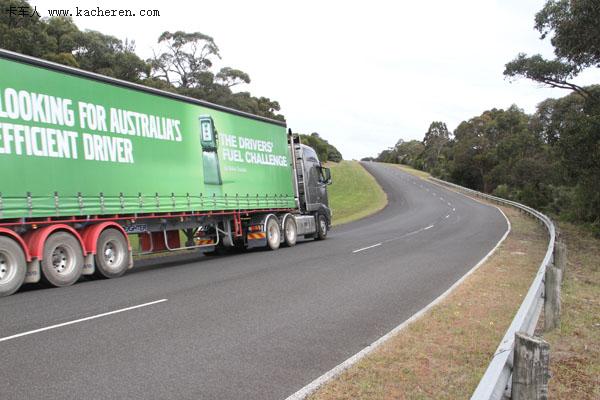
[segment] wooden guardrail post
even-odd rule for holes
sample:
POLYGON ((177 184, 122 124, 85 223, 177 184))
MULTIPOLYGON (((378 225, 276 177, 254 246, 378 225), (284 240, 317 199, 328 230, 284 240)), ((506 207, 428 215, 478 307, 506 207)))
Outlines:
POLYGON ((556 267, 560 269, 562 273, 563 280, 566 274, 567 264, 567 248, 565 244, 562 240, 555 241, 554 254, 554 263, 556 267))
POLYGON ((512 391, 511 396, 513 400, 546 400, 548 396, 549 364, 549 344, 541 338, 530 336, 524 332, 515 332, 515 339, 512 382, 512 391))
POLYGON ((560 300, 561 285, 565 274, 567 261, 567 252, 566 245, 561 241, 556 241, 554 248, 554 263, 547 266, 545 277, 544 317, 544 330, 547 332, 559 327, 560 325, 561 299, 560 300))
POLYGON ((546 269, 544 288, 544 331, 547 332, 552 330, 560 326, 560 314, 561 308, 560 291, 562 276, 562 270, 558 268, 553 264, 549 264, 546 269))
POLYGON ((560 285, 562 278, 562 271, 553 264, 549 264, 546 268, 546 274, 544 282, 544 331, 548 332, 560 326, 560 285))

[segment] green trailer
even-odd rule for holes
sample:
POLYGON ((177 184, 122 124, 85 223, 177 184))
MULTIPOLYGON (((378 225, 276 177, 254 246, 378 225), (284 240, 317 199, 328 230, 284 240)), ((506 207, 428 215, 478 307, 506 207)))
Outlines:
POLYGON ((313 150, 301 144, 287 129, 284 123, 171 93, 0 50, 0 246, 0 295, 12 294, 24 282, 35 282, 42 279, 55 286, 71 285, 84 273, 110 278, 120 276, 134 264, 128 235, 137 235, 142 253, 195 248, 211 252, 233 247, 240 249, 265 246, 275 249, 282 243, 293 246, 298 236, 324 238, 332 221, 325 187, 330 182, 329 171, 322 167, 313 150))

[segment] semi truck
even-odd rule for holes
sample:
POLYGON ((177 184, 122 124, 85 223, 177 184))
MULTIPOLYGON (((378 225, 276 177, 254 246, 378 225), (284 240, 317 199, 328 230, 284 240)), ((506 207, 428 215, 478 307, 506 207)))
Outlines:
POLYGON ((132 83, 0 49, 0 297, 17 292, 23 283, 45 282, 56 287, 72 285, 83 275, 93 275, 99 278, 117 278, 133 267, 134 254, 196 249, 211 253, 233 249, 265 248, 275 250, 281 245, 294 246, 299 238, 325 240, 330 227, 332 215, 328 204, 327 187, 331 182, 330 170, 322 165, 314 149, 302 144, 283 122, 239 111, 193 98, 132 83))

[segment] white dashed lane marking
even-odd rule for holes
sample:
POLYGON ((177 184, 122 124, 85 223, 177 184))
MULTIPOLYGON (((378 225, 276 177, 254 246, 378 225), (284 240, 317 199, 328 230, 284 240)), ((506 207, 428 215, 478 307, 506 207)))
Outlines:
POLYGON ((90 316, 83 318, 49 326, 25 332, 1 338, 0 337, 0 342, 6 341, 20 337, 42 332, 74 324, 91 320, 103 317, 148 306, 160 303, 167 301, 167 299, 162 299, 151 302, 137 305, 108 312, 90 316))
POLYGON ((357 253, 366 250, 376 247, 383 245, 381 244, 383 243, 378 243, 376 244, 362 248, 358 249, 353 251, 353 253, 357 253))

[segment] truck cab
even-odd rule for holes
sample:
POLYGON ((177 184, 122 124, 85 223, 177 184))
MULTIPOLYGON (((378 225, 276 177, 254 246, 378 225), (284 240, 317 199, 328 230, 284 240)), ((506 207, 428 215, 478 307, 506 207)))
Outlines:
MULTIPOLYGON (((308 146, 301 143, 297 135, 291 135, 291 144, 293 148, 296 191, 300 213, 306 216, 313 218, 316 226, 307 227, 307 232, 312 231, 317 235, 325 236, 331 225, 332 215, 328 200, 327 186, 332 183, 330 169, 322 165, 315 150, 308 146)), ((296 218, 300 220, 298 225, 302 225, 302 218, 296 218)))

